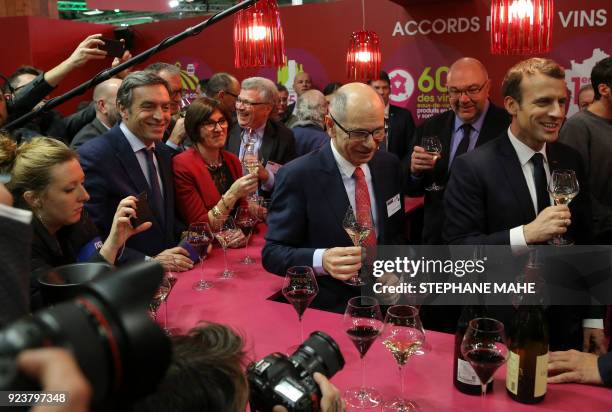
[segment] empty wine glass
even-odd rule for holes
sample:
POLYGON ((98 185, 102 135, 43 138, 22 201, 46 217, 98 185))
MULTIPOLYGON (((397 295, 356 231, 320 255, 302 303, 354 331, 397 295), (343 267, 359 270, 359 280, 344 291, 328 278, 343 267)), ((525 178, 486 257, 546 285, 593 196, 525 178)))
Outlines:
POLYGON ((298 315, 300 331, 300 339, 298 346, 304 341, 303 332, 302 318, 305 311, 318 293, 318 286, 314 272, 312 268, 308 266, 295 266, 287 269, 283 284, 282 291, 283 296, 292 304, 298 315))
MULTIPOLYGON (((551 176, 548 189, 555 202, 556 205, 568 205, 579 192, 579 184, 574 170, 562 169, 560 170, 554 170, 551 176)), ((557 246, 569 245, 573 243, 562 235, 557 235, 552 239, 550 243, 557 246)))
POLYGON ((426 341, 425 333, 419 316, 418 309, 412 306, 404 305, 396 305, 389 308, 385 317, 384 325, 382 335, 382 343, 391 353, 399 367, 401 391, 400 397, 396 397, 384 403, 383 407, 383 411, 406 411, 419 410, 417 403, 405 398, 405 389, 404 366, 412 355, 421 355, 425 354, 428 348, 426 341))
POLYGON ((422 146, 429 154, 433 155, 434 159, 434 168, 432 171, 432 184, 424 189, 430 191, 441 191, 445 186, 436 184, 435 180, 435 163, 441 158, 442 152, 442 144, 437 136, 426 136, 422 138, 422 146))
POLYGON ((377 300, 373 297, 360 296, 351 298, 348 302, 344 315, 343 324, 347 334, 359 352, 361 360, 362 378, 361 387, 347 389, 344 394, 344 398, 349 406, 360 408, 371 408, 380 404, 382 398, 379 392, 375 389, 371 387, 366 387, 365 380, 365 355, 382 330, 383 325, 381 311, 377 300))
POLYGON ((178 280, 178 278, 174 276, 165 276, 164 278, 168 286, 168 290, 164 299, 163 298, 164 306, 164 313, 163 330, 167 336, 172 336, 175 332, 174 330, 168 327, 167 319, 168 317, 168 304, 170 295, 174 287, 178 280))
MULTIPOLYGON (((355 214, 352 207, 349 206, 345 214, 343 221, 343 226, 354 246, 362 246, 363 242, 368 236, 372 229, 368 222, 370 221, 365 217, 360 219, 355 214)), ((364 280, 366 267, 363 264, 359 272, 359 273, 346 281, 344 282, 352 286, 362 286, 366 284, 364 280)))
POLYGON ((238 232, 234 220, 231 216, 227 216, 224 220, 220 219, 214 222, 212 230, 215 238, 222 247, 224 255, 224 270, 221 274, 220 277, 224 279, 229 279, 233 277, 234 273, 233 271, 228 269, 227 258, 227 249, 230 244, 236 240, 238 232))
POLYGON ((463 356, 470 364, 479 378, 481 385, 481 399, 484 400, 487 384, 498 368, 507 361, 509 354, 503 324, 497 320, 490 318, 477 318, 470 321, 461 344, 461 351, 463 356))
POLYGON ((257 220, 253 213, 254 212, 250 206, 242 206, 237 209, 235 220, 235 223, 238 228, 242 230, 246 238, 245 247, 245 257, 241 261, 241 263, 246 264, 251 264, 255 261, 248 255, 248 244, 255 225, 257 224, 257 220))
MULTIPOLYGON (((244 150, 241 161, 244 169, 247 173, 252 174, 256 174, 258 171, 260 163, 260 153, 256 146, 256 142, 253 140, 248 140, 244 146, 244 150)), ((247 201, 250 200, 256 201, 258 198, 257 191, 256 191, 247 195, 247 201)))
POLYGON ((189 225, 187 233, 187 242, 189 245, 198 255, 200 266, 200 279, 192 285, 192 289, 196 291, 202 291, 213 287, 212 283, 204 280, 204 261, 208 252, 208 248, 212 241, 213 237, 209 224, 205 222, 197 222, 189 225))

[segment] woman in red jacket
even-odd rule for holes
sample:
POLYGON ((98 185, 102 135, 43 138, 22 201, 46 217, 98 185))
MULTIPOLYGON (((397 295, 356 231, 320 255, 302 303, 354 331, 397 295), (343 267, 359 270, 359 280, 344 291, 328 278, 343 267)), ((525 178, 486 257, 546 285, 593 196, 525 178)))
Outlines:
POLYGON ((194 100, 187 110, 185 120, 185 132, 194 146, 173 158, 173 166, 177 206, 185 223, 218 221, 229 215, 238 201, 248 194, 257 190, 258 179, 257 174, 242 175, 242 166, 237 156, 224 150, 230 117, 220 106, 217 100, 202 97, 194 100))

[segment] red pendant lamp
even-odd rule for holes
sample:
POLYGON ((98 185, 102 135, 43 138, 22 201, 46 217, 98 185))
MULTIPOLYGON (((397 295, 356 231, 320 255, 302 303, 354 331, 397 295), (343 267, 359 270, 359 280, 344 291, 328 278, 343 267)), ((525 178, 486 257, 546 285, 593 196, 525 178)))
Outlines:
POLYGON ((234 46, 235 68, 278 67, 285 65, 287 60, 285 50, 284 35, 276 0, 258 0, 255 4, 237 13, 234 22, 234 46))
POLYGON ((365 11, 364 0, 362 0, 362 17, 363 19, 362 30, 354 32, 351 35, 349 48, 347 54, 347 75, 349 79, 364 81, 370 79, 375 79, 379 76, 381 59, 380 46, 380 42, 377 33, 365 30, 365 11))
POLYGON ((491 5, 491 54, 517 54, 519 55, 548 53, 551 49, 553 17, 553 0, 492 0, 491 5))

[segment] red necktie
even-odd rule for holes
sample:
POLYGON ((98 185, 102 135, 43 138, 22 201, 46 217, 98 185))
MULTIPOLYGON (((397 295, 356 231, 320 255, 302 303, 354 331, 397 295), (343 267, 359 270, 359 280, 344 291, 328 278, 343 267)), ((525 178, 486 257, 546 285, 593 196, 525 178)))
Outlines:
POLYGON ((356 216, 358 223, 362 225, 367 224, 371 229, 370 233, 363 242, 361 246, 368 247, 376 246, 376 238, 374 226, 372 218, 370 198, 369 192, 364 173, 361 168, 357 167, 354 172, 354 177, 356 182, 355 191, 355 198, 356 216))

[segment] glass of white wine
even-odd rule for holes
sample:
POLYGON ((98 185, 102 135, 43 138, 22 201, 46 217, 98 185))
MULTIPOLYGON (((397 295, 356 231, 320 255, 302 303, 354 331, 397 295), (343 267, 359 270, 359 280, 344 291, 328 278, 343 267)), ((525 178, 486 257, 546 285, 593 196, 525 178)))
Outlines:
MULTIPOLYGON (((241 162, 245 171, 250 174, 256 174, 258 171, 260 163, 260 155, 259 151, 256 146, 255 141, 249 140, 245 145, 243 155, 241 162)), ((246 196, 248 201, 249 200, 255 201, 259 198, 256 191, 246 196)))
MULTIPOLYGON (((579 192, 579 184, 574 170, 564 169, 554 170, 552 173, 549 184, 548 189, 555 202, 556 205, 568 205, 579 192)), ((550 243, 557 246, 571 245, 573 242, 561 235, 558 235, 553 238, 550 243)))
MULTIPOLYGON (((355 214, 351 206, 350 205, 345 214, 343 221, 343 226, 354 246, 361 246, 370 233, 372 229, 367 223, 367 219, 358 219, 355 214)), ((365 281, 363 279, 365 268, 364 264, 359 274, 344 282, 352 286, 361 286, 365 285, 365 281)))
POLYGON ((444 189, 444 185, 438 185, 435 181, 436 174, 435 173, 435 163, 441 158, 442 154, 442 144, 437 136, 426 136, 422 138, 422 147, 430 154, 434 157, 434 168, 432 171, 432 184, 424 189, 430 191, 440 191, 444 189))

